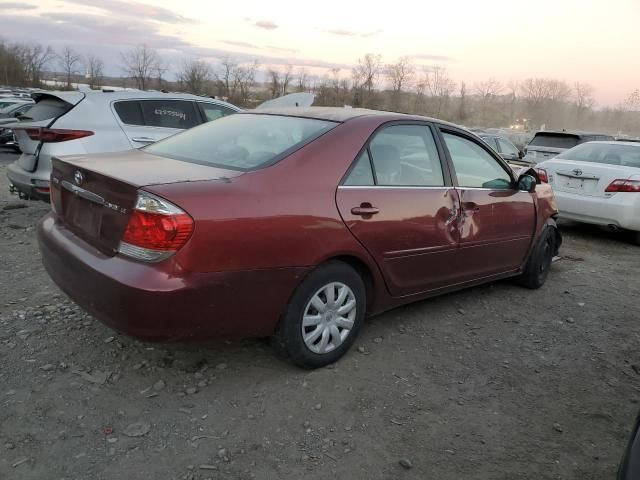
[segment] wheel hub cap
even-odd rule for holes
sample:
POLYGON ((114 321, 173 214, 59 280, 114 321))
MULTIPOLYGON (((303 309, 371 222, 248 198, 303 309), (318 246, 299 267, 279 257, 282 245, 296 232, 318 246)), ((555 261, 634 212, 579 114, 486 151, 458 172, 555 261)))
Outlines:
POLYGON ((319 289, 310 299, 304 311, 302 325, 302 336, 306 346, 314 353, 323 354, 333 351, 343 343, 353 328, 356 316, 356 300, 352 290, 345 284, 338 282, 332 282, 319 289))

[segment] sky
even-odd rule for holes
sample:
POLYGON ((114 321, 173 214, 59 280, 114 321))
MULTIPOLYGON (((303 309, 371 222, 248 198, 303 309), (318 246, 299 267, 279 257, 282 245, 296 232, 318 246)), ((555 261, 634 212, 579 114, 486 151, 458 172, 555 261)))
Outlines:
POLYGON ((215 63, 227 55, 242 61, 257 59, 264 65, 282 68, 286 65, 302 66, 319 75, 334 67, 342 68, 345 76, 357 59, 368 53, 381 54, 384 62, 392 62, 401 56, 410 55, 419 69, 443 65, 454 80, 468 85, 494 77, 505 84, 531 77, 557 78, 572 84, 577 81, 593 84, 597 106, 616 105, 640 85, 640 49, 637 38, 640 21, 640 0, 463 0, 453 1, 429 0, 386 2, 351 0, 326 0, 309 2, 246 0, 235 2, 176 0, 0 0, 0 37, 7 41, 38 42, 58 48, 68 45, 82 53, 92 53, 104 58, 107 73, 119 74, 120 52, 142 43, 157 49, 176 66, 182 58, 196 58, 215 63))

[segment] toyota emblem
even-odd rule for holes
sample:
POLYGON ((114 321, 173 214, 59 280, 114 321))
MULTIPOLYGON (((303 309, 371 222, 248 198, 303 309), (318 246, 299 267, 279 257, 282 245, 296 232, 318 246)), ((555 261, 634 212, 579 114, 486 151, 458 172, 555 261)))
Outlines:
POLYGON ((84 181, 84 176, 81 171, 77 170, 74 174, 74 180, 77 185, 81 185, 84 181))
POLYGON ((572 172, 577 176, 581 176, 583 172, 581 171, 583 170, 578 169, 574 169, 572 172))

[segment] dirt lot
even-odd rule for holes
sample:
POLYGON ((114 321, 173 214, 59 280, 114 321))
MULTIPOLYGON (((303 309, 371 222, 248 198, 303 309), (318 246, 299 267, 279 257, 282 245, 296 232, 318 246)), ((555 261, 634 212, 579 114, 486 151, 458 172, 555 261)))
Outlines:
POLYGON ((640 248, 629 244, 623 236, 563 223, 565 243, 544 289, 528 291, 504 281, 400 308, 369 321, 351 353, 331 368, 303 372, 275 358, 265 342, 252 340, 193 346, 144 344, 119 335, 86 315, 56 289, 42 268, 33 229, 48 207, 44 203, 21 202, 7 194, 6 166, 14 156, 0 153, 0 479, 323 479, 612 479, 640 398, 639 309, 640 248))

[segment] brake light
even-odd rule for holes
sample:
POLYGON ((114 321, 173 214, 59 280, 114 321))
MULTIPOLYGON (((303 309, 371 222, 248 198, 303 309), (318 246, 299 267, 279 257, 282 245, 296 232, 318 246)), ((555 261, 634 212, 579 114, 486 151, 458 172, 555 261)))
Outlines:
POLYGON ((93 131, 67 129, 52 129, 40 127, 27 127, 25 128, 13 128, 14 132, 18 130, 24 131, 28 135, 31 140, 47 143, 55 143, 78 139, 94 135, 93 131))
POLYGON ((549 182, 548 175, 546 170, 541 168, 538 168, 534 170, 537 172, 539 179, 541 183, 547 183, 549 182))
POLYGON ((640 192, 640 180, 616 179, 609 184, 605 190, 605 192, 640 192))
POLYGON ((169 202, 146 192, 139 192, 135 207, 130 216, 119 246, 119 252, 124 255, 148 262, 156 262, 167 258, 179 250, 189 240, 194 228, 194 221, 187 213, 169 202))

